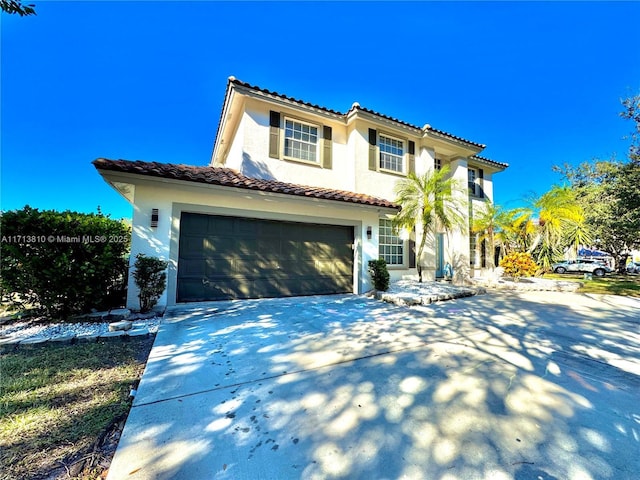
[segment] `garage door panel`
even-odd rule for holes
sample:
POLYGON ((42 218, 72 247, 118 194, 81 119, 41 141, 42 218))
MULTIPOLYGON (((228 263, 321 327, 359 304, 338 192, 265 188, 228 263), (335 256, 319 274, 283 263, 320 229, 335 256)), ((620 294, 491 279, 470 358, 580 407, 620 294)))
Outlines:
POLYGON ((234 217, 214 216, 200 215, 196 215, 198 216, 207 218, 207 229, 198 230, 202 233, 213 234, 218 234, 228 232, 233 232, 235 228, 236 223, 236 219, 234 217))
POLYGON ((353 279, 353 227, 348 227, 299 223, 182 213, 181 221, 178 267, 177 301, 218 300, 236 298, 253 298, 352 292, 353 279))
POLYGON ((206 264, 199 259, 184 258, 178 265, 178 275, 186 277, 193 276, 201 277, 207 274, 208 270, 206 264))

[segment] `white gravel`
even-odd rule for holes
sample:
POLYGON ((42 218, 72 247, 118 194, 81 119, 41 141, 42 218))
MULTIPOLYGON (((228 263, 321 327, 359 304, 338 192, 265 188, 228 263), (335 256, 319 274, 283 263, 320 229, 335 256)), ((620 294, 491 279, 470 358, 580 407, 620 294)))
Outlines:
MULTIPOLYGON (((0 325, 0 338, 19 338, 23 340, 34 337, 55 338, 63 337, 69 335, 82 335, 101 334, 109 331, 109 322, 105 322, 91 323, 87 322, 77 323, 60 323, 36 324, 31 321, 22 321, 0 325)), ((140 329, 147 328, 150 333, 156 333, 161 320, 160 316, 145 320, 135 320, 133 324, 133 329, 140 329)))

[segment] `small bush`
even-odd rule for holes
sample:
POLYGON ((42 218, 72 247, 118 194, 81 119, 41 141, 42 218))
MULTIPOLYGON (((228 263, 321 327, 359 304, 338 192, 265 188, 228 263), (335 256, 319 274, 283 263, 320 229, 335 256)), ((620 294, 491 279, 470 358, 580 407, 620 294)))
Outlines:
POLYGON ((139 289, 139 294, 140 308, 141 312, 148 312, 156 305, 158 300, 166 288, 166 270, 168 263, 155 257, 150 257, 143 254, 137 254, 134 266, 133 276, 136 284, 139 289))
POLYGON ((371 277, 374 284, 374 288, 379 291, 387 291, 389 287, 390 280, 390 276, 388 272, 386 262, 382 258, 377 260, 370 260, 368 263, 368 271, 371 277))
POLYGON ((533 259, 530 253, 524 252, 515 252, 507 255, 501 259, 499 266, 503 268, 505 276, 512 277, 516 280, 523 277, 529 277, 533 276, 538 272, 540 268, 533 259))

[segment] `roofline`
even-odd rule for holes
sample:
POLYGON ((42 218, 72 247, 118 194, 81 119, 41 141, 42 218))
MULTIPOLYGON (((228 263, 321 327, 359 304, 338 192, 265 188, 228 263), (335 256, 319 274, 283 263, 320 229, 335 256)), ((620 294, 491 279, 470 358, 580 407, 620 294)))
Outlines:
POLYGON ((266 181, 259 179, 247 177, 236 171, 225 167, 199 166, 180 164, 122 160, 114 160, 99 158, 91 162, 104 178, 103 172, 117 173, 160 180, 182 182, 266 193, 320 200, 332 201, 341 203, 373 208, 393 210, 400 210, 400 206, 388 200, 354 192, 328 188, 301 185, 278 181, 266 181), (216 170, 223 173, 237 175, 239 182, 208 181, 190 176, 185 172, 183 176, 162 172, 161 168, 173 167, 175 170, 197 168, 199 173, 215 173, 216 170), (242 179, 252 180, 256 184, 250 186, 242 182, 242 179))
POLYGON ((502 171, 509 167, 509 164, 492 160, 478 155, 474 155, 470 157, 470 160, 476 161, 480 163, 486 164, 495 168, 497 168, 501 171, 502 171))
MULTIPOLYGON (((407 127, 423 134, 431 134, 457 143, 466 145, 479 151, 483 150, 486 145, 468 140, 444 131, 436 129, 428 125, 420 127, 404 121, 375 111, 361 106, 356 102, 351 106, 349 110, 345 113, 289 96, 238 80, 233 76, 229 76, 227 84, 227 88, 223 105, 222 112, 226 112, 230 96, 231 89, 237 89, 243 93, 248 94, 252 93, 259 97, 283 102, 288 105, 293 105, 304 108, 318 114, 323 114, 338 119, 346 121, 351 114, 355 111, 361 111, 383 120, 390 121, 401 127, 407 127)), ((214 142, 214 151, 217 143, 224 117, 222 113, 221 114, 214 142)))

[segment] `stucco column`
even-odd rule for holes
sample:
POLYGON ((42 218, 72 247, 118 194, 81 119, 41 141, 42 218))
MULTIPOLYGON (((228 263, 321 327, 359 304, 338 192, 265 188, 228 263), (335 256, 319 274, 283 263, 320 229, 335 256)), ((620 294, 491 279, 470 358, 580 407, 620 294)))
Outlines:
POLYGON ((451 175, 462 188, 454 190, 454 194, 458 197, 463 208, 463 213, 466 219, 467 226, 461 230, 458 229, 450 233, 445 240, 445 262, 449 262, 453 268, 453 281, 457 283, 461 283, 470 276, 469 239, 469 206, 468 183, 468 163, 466 158, 458 158, 451 162, 451 175))

